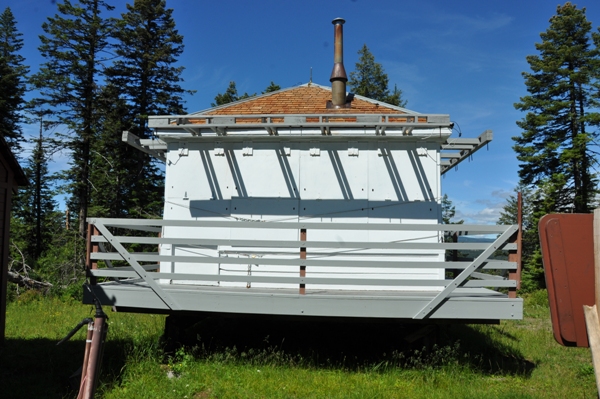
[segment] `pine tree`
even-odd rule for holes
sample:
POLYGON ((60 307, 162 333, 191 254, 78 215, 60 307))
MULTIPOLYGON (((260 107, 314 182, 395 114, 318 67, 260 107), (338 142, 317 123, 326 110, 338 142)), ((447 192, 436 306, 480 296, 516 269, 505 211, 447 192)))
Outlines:
POLYGON ((535 205, 535 213, 565 211, 590 212, 597 192, 597 180, 592 169, 595 159, 590 147, 597 135, 590 125, 600 119, 600 114, 594 111, 598 105, 593 95, 593 86, 599 70, 599 54, 596 48, 590 48, 591 24, 586 18, 585 11, 568 2, 562 6, 557 6, 557 14, 551 18, 549 28, 540 35, 542 42, 535 45, 540 54, 526 57, 532 71, 523 73, 529 95, 522 97, 515 108, 528 113, 517 124, 523 131, 520 136, 513 137, 515 150, 519 161, 519 176, 524 185, 538 188, 540 196, 535 205))
POLYGON ((21 124, 23 120, 22 113, 25 103, 24 99, 28 69, 24 64, 25 59, 18 53, 23 46, 22 34, 17 31, 15 18, 8 6, 0 16, 0 136, 4 137, 13 152, 18 153, 21 149, 21 143, 23 139, 21 124))
POLYGON ((389 79, 380 63, 375 62, 375 58, 366 45, 365 43, 362 48, 358 51, 359 59, 355 66, 355 70, 350 73, 350 77, 348 84, 353 92, 356 94, 393 105, 404 107, 407 105, 407 101, 402 98, 402 91, 398 89, 395 84, 394 90, 391 94, 388 87, 389 79))
POLYGON ((79 224, 78 230, 81 235, 85 235, 90 189, 90 176, 91 150, 96 139, 98 126, 98 93, 99 81, 102 75, 101 65, 109 55, 105 52, 109 49, 109 38, 112 32, 113 20, 101 17, 102 10, 110 11, 112 7, 102 0, 79 0, 76 5, 67 0, 57 6, 60 14, 50 18, 42 25, 45 35, 39 36, 42 43, 38 49, 47 60, 32 78, 33 85, 40 91, 42 97, 37 99, 33 104, 46 104, 53 109, 55 119, 70 129, 70 134, 63 135, 66 147, 71 150, 71 168, 65 173, 70 182, 71 196, 69 200, 69 207, 76 210, 79 224))
POLYGON ((442 224, 460 224, 464 223, 464 220, 454 222, 450 220, 455 217, 456 212, 453 203, 449 198, 447 194, 443 195, 441 203, 442 215, 442 224))
MULTIPOLYGON (((132 5, 127 4, 127 11, 117 23, 116 38, 116 54, 120 57, 107 72, 110 84, 121 91, 121 97, 129 109, 128 124, 124 129, 141 138, 151 138, 151 132, 148 126, 148 115, 179 114, 184 113, 182 95, 193 92, 181 87, 183 67, 174 66, 184 49, 183 38, 176 29, 171 9, 167 9, 165 0, 135 0, 132 5)), ((124 204, 129 214, 143 215, 148 214, 155 216, 160 215, 162 206, 163 178, 155 162, 148 154, 128 149, 122 151, 127 152, 127 159, 115 159, 113 170, 127 170, 128 174, 119 182, 123 193, 127 192, 128 204, 124 204)), ((120 141, 121 133, 113 119, 110 126, 104 126, 105 133, 118 138, 120 141)), ((105 160, 105 164, 109 167, 109 162, 105 160)))
POLYGON ((272 80, 269 85, 262 93, 263 94, 264 94, 277 91, 281 89, 281 87, 273 82, 272 80))
POLYGON ((242 95, 238 95, 235 81, 230 81, 229 85, 224 94, 219 93, 215 98, 215 102, 210 105, 214 107, 218 106, 256 96, 256 93, 252 94, 245 93, 242 95))
POLYGON ((140 151, 122 142, 121 137, 121 132, 133 127, 134 121, 131 111, 126 102, 121 96, 120 89, 110 83, 102 88, 99 98, 99 118, 100 130, 96 144, 92 150, 91 158, 92 158, 90 177, 92 184, 89 211, 90 216, 103 217, 126 217, 138 201, 132 190, 138 175, 133 173, 140 157, 140 151))
POLYGON ((12 230, 13 239, 18 242, 21 250, 27 260, 34 264, 49 247, 56 230, 60 228, 57 224, 56 202, 54 198, 54 191, 51 185, 53 179, 50 175, 48 169, 47 143, 43 135, 43 121, 40 115, 39 121, 40 125, 39 136, 35 141, 35 146, 24 170, 31 184, 20 189, 14 199, 13 208, 17 222, 12 230))

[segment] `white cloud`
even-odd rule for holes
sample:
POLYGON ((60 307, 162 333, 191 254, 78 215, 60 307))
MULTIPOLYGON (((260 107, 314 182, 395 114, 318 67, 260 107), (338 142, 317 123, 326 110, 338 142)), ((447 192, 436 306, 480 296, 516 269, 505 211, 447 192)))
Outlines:
POLYGON ((467 200, 457 201, 455 205, 456 211, 455 220, 463 220, 467 223, 472 224, 495 224, 498 220, 501 213, 508 199, 514 192, 503 189, 495 189, 491 191, 489 196, 485 198, 478 198, 471 200, 467 200))

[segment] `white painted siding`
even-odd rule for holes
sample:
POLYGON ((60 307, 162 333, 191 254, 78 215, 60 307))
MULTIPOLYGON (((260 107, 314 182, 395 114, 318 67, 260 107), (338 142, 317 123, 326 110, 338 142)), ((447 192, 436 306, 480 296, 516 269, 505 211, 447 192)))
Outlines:
MULTIPOLYGON (((275 139, 270 142, 249 138, 235 142, 226 139, 220 142, 182 139, 168 143, 164 218, 182 220, 206 219, 223 220, 250 220, 260 222, 303 221, 369 223, 439 223, 440 216, 439 142, 427 140, 376 140, 376 136, 325 142, 315 135, 314 140, 275 139)), ((222 274, 261 274, 273 276, 298 275, 298 270, 282 266, 254 266, 251 257, 268 257, 274 253, 296 259, 300 256, 297 249, 262 249, 260 254, 251 248, 233 248, 225 246, 209 248, 164 246, 160 249, 163 254, 190 254, 249 258, 249 266, 211 264, 207 265, 161 263, 161 272, 222 274)), ((307 268, 307 276, 360 278, 421 279, 444 279, 444 269, 383 269, 349 268, 321 268, 317 271, 307 268)), ((381 231, 334 231, 314 230, 308 232, 308 240, 339 241, 400 241, 439 242, 438 233, 385 232, 381 231)), ((164 230, 163 235, 169 237, 280 239, 298 240, 298 232, 267 230, 208 228, 200 230, 170 228, 164 230)), ((389 256, 390 250, 333 251, 325 248, 309 251, 308 258, 323 257, 344 260, 366 260, 389 256)), ((443 250, 397 252, 390 260, 443 261, 443 250)), ((244 283, 199 282, 203 284, 244 287, 244 283)), ((285 284, 253 283, 252 287, 291 287, 285 284)), ((387 287, 345 286, 345 289, 391 289, 387 287)))

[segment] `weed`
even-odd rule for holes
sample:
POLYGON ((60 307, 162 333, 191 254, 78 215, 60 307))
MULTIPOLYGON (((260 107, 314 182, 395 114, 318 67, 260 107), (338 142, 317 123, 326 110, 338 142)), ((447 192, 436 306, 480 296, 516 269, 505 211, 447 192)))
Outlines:
POLYGON ((587 377, 594 376, 594 369, 593 365, 585 364, 581 365, 580 365, 577 371, 578 378, 579 377, 587 377))
POLYGON ((176 352, 174 356, 169 357, 168 364, 169 368, 176 376, 180 376, 186 371, 190 368, 193 363, 194 359, 193 355, 187 351, 184 347, 180 347, 176 352))

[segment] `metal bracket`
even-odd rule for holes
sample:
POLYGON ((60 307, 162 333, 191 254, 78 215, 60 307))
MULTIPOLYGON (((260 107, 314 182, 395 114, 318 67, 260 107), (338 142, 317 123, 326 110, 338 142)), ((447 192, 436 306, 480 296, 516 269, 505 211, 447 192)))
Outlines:
POLYGON ((243 156, 251 156, 253 155, 253 151, 252 142, 247 141, 243 143, 243 156))
POLYGON ((221 142, 215 142, 214 145, 214 155, 217 156, 224 156, 225 154, 224 149, 221 142))

